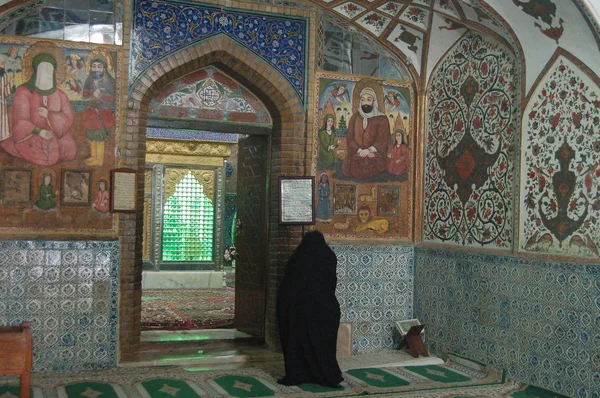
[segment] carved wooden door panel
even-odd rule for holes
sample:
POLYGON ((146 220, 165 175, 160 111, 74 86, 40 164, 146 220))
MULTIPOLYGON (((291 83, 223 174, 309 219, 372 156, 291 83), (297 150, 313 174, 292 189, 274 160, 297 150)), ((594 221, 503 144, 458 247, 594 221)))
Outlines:
POLYGON ((244 138, 239 140, 237 189, 238 207, 237 214, 238 224, 236 231, 236 245, 239 254, 236 263, 235 304, 235 325, 237 329, 255 336, 264 336, 266 295, 268 239, 268 167, 270 159, 270 153, 269 136, 258 136, 244 138))

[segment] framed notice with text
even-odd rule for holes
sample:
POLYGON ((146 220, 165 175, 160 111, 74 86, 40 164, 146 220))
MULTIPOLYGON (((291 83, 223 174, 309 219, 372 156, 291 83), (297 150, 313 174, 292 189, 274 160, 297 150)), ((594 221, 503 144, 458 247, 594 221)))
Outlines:
POLYGON ((302 176, 281 176, 279 180, 279 224, 293 224, 298 225, 311 224, 315 223, 314 193, 315 191, 315 178, 302 176))
POLYGON ((120 168, 111 170, 111 195, 110 208, 111 212, 135 212, 136 200, 137 202, 136 170, 125 168, 120 168))

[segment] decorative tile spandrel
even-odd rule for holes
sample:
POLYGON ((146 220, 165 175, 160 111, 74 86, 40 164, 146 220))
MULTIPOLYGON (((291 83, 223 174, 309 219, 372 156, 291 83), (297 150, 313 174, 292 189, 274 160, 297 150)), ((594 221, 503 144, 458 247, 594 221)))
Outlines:
POLYGON ((130 81, 134 81, 144 70, 159 60, 192 44, 220 34, 226 35, 258 56, 277 70, 292 85, 300 100, 304 101, 306 79, 307 23, 304 19, 252 13, 190 4, 173 3, 161 1, 142 0, 135 3, 133 26, 130 81))

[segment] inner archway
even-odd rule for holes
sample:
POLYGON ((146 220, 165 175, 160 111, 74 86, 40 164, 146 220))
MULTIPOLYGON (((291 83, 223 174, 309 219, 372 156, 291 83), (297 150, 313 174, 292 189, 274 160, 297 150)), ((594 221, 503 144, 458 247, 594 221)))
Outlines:
MULTIPOLYGON (((293 249, 292 244, 286 244, 290 237, 300 233, 300 228, 288 227, 283 230, 277 225, 276 184, 280 174, 297 175, 304 173, 309 154, 296 148, 306 145, 305 115, 303 107, 290 84, 275 70, 247 49, 222 34, 180 51, 159 62, 142 74, 131 90, 128 100, 127 123, 127 135, 132 140, 120 147, 121 165, 138 168, 138 192, 143 192, 144 180, 141 176, 145 155, 147 115, 149 101, 163 87, 176 78, 209 65, 214 65, 248 88, 265 104, 273 119, 273 130, 271 136, 271 154, 269 178, 271 185, 268 201, 269 210, 266 222, 269 226, 268 241, 277 240, 279 251, 266 254, 266 276, 262 288, 256 289, 257 294, 262 294, 266 305, 263 309, 264 337, 267 345, 277 345, 275 323, 270 314, 274 313, 274 284, 279 273, 278 265, 293 249)), ((142 258, 141 251, 142 233, 142 206, 138 194, 138 209, 135 216, 121 216, 121 227, 119 232, 122 239, 131 238, 130 230, 135 229, 135 244, 123 245, 122 254, 120 319, 119 332, 121 361, 137 360, 140 347, 141 279, 142 258)))

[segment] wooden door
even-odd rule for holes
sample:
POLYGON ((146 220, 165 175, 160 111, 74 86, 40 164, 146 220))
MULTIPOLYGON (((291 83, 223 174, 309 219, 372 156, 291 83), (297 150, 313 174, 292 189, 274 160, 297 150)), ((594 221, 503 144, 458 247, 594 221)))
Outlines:
POLYGON ((245 138, 239 140, 238 163, 237 196, 238 202, 236 236, 235 244, 239 254, 236 263, 235 302, 235 325, 237 329, 255 336, 264 336, 265 323, 266 287, 268 264, 268 177, 270 158, 270 137, 256 135, 245 138))

